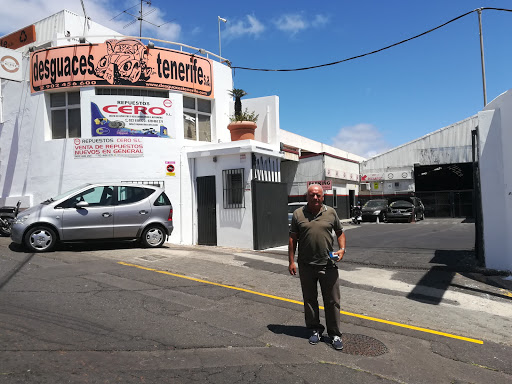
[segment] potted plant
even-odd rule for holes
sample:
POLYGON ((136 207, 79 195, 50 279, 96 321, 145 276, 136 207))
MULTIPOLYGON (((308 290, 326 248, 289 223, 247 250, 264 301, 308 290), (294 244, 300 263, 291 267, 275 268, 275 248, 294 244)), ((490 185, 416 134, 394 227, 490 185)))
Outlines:
POLYGON ((242 107, 241 98, 247 95, 247 94, 244 90, 235 88, 228 93, 235 98, 235 102, 234 115, 230 119, 231 123, 227 126, 231 134, 231 141, 250 139, 254 140, 254 133, 257 126, 256 123, 259 115, 255 114, 255 112, 249 112, 247 108, 242 112, 242 107))

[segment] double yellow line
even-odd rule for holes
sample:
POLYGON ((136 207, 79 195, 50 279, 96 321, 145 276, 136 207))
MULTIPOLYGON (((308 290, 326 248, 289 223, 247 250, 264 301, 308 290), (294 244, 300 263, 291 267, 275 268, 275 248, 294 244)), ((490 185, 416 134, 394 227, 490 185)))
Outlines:
MULTIPOLYGON (((257 295, 295 304, 303 305, 303 302, 272 295, 246 289, 212 282, 169 272, 123 262, 118 262, 118 264, 172 276, 202 283, 221 287, 257 295)), ((483 344, 483 340, 474 339, 442 332, 429 329, 400 323, 386 320, 363 315, 342 311, 339 312, 344 315, 386 324, 394 326, 413 330, 442 336, 478 344, 483 344)), ((325 308, 321 307, 319 308, 323 309, 325 308)))

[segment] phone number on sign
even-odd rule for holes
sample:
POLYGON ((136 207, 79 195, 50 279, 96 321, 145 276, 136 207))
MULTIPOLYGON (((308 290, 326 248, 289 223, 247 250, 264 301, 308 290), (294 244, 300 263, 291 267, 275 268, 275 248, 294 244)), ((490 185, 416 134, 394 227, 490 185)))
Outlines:
POLYGON ((34 87, 34 89, 37 89, 41 91, 47 89, 51 89, 63 87, 85 86, 92 86, 96 85, 96 81, 82 81, 78 82, 64 82, 53 84, 48 84, 37 87, 34 87))

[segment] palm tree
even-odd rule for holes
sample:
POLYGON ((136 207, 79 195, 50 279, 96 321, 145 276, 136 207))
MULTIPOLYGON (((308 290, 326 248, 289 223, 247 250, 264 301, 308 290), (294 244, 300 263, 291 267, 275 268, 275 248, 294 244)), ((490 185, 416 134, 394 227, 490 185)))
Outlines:
POLYGON ((241 115, 242 111, 242 107, 241 98, 247 95, 247 94, 244 90, 235 88, 230 91, 229 92, 230 95, 235 98, 235 117, 241 115))

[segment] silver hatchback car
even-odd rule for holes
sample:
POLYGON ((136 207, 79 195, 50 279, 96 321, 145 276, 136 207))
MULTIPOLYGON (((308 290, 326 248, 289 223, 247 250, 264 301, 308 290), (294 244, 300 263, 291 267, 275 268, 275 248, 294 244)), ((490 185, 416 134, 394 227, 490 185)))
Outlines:
POLYGON ((11 238, 14 243, 25 245, 31 252, 42 252, 51 251, 58 241, 76 241, 106 239, 139 239, 144 247, 160 247, 171 234, 173 229, 172 215, 173 211, 172 204, 162 188, 156 186, 119 183, 103 183, 101 184, 86 184, 47 200, 20 213, 14 221, 12 227, 11 238))

